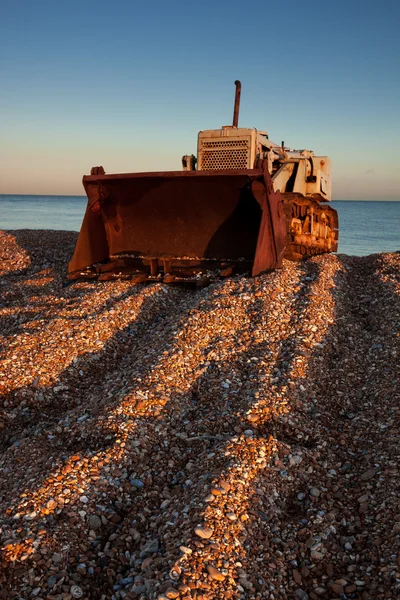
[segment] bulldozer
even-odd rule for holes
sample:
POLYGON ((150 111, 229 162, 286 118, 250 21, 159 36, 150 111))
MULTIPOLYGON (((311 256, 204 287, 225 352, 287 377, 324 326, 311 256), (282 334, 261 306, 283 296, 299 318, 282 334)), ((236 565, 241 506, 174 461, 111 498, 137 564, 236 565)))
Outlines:
POLYGON ((327 204, 331 199, 331 160, 326 156, 315 156, 311 150, 290 150, 283 142, 279 145, 271 141, 265 131, 238 127, 241 90, 241 81, 236 81, 233 124, 216 130, 199 131, 196 155, 183 155, 181 171, 106 174, 103 167, 93 167, 90 175, 82 177, 88 203, 74 253, 68 268, 68 279, 95 278, 101 280, 128 278, 137 283, 146 281, 181 282, 200 282, 213 277, 225 277, 235 274, 257 275, 280 267, 284 258, 299 260, 312 255, 337 251, 338 241, 338 214, 327 204))

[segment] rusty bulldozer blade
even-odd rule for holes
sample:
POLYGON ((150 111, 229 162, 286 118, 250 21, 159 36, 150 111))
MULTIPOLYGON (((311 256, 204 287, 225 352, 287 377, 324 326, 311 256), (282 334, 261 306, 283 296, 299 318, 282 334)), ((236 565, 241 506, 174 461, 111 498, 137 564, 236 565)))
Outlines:
POLYGON ((282 197, 279 192, 274 191, 266 161, 261 161, 256 169, 205 171, 189 171, 106 175, 101 167, 91 171, 92 175, 82 178, 88 198, 88 205, 73 257, 69 265, 70 279, 111 272, 125 274, 131 272, 136 281, 155 280, 165 277, 166 281, 178 281, 211 271, 226 273, 250 271, 254 276, 280 266, 287 241, 287 236, 282 197))

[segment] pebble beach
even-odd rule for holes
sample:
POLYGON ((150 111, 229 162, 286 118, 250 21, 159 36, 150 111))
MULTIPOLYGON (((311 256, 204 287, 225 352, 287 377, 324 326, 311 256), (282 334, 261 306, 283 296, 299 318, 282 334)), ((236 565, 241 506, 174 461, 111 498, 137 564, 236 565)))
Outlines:
POLYGON ((78 236, 75 232, 19 230, 0 232, 0 599, 72 600, 223 599, 368 600, 400 597, 400 449, 399 438, 400 388, 399 335, 400 313, 400 252, 366 256, 324 255, 297 264, 285 260, 282 269, 254 278, 232 277, 199 290, 161 284, 135 285, 128 281, 66 283, 66 269, 78 236))

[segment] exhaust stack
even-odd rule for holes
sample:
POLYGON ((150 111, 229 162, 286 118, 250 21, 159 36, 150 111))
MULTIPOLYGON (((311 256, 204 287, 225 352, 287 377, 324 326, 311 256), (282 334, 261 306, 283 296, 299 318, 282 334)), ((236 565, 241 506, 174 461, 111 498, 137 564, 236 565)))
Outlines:
POLYGON ((236 88, 235 97, 234 109, 233 118, 233 127, 237 128, 238 126, 239 112, 240 103, 241 87, 241 82, 238 80, 236 80, 235 83, 236 88))

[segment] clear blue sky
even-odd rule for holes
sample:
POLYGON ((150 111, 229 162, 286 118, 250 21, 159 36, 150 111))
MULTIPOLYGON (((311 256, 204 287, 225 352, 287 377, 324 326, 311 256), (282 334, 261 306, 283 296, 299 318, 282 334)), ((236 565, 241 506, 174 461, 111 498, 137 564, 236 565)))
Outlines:
POLYGON ((400 164, 398 147, 400 138, 400 0, 359 0, 247 2, 243 0, 189 2, 73 0, 2 0, 0 26, 0 193, 82 194, 81 178, 94 165, 102 164, 108 173, 150 170, 180 170, 182 154, 196 152, 197 131, 231 123, 235 78, 243 84, 240 125, 268 130, 271 140, 329 155, 333 162, 334 199, 400 199, 400 164))

